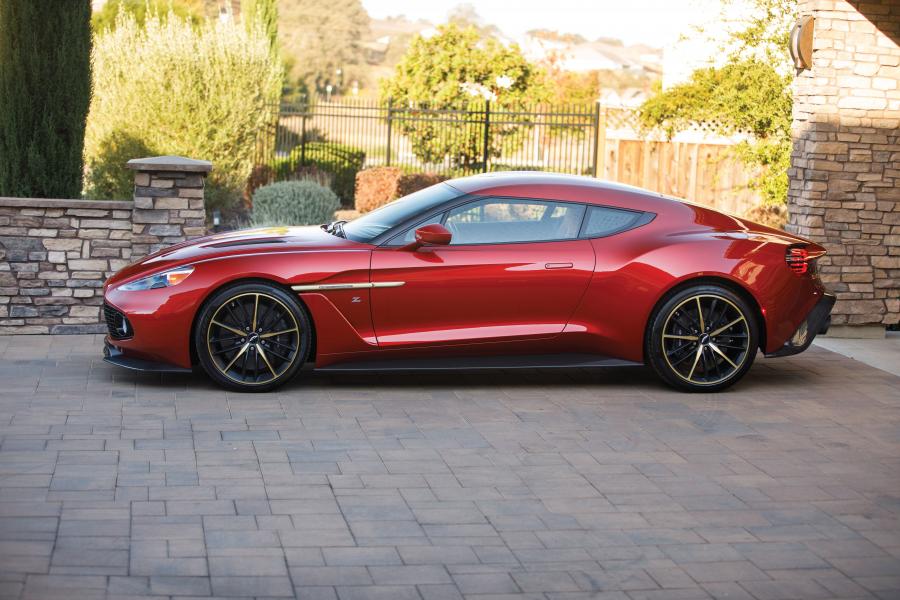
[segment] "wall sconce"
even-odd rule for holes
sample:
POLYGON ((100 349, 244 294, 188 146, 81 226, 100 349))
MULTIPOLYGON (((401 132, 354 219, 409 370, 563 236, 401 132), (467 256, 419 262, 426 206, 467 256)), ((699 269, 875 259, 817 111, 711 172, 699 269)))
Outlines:
POLYGON ((806 16, 801 18, 791 31, 789 45, 790 54, 794 62, 795 68, 799 71, 812 68, 813 38, 815 20, 813 16, 806 16))

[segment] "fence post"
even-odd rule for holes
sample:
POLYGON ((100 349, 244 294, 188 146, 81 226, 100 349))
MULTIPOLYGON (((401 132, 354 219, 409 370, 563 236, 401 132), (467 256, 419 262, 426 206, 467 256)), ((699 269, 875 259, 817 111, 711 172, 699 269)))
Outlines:
POLYGON ((605 178, 606 164, 606 144, 607 108, 599 99, 596 104, 594 124, 595 128, 593 171, 593 177, 598 178, 605 178))
POLYGON ((306 129, 307 115, 305 107, 304 112, 301 118, 301 156, 300 165, 305 167, 306 141, 306 129))
POLYGON ((485 102, 484 119, 483 150, 483 163, 482 172, 485 173, 488 171, 489 143, 490 113, 490 101, 486 100, 485 102))
POLYGON ((386 166, 391 166, 391 155, 392 133, 392 107, 393 101, 392 97, 388 97, 387 116, 387 139, 386 162, 386 166))

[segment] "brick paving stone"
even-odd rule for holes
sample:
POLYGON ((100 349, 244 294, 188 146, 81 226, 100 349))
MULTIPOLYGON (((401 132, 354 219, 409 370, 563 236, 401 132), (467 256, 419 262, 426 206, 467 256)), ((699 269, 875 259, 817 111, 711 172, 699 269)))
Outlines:
POLYGON ((271 394, 247 396, 225 392, 199 376, 150 376, 118 370, 100 361, 100 336, 17 337, 0 340, 0 598, 54 600, 160 597, 297 598, 316 600, 469 600, 648 600, 826 598, 898 598, 900 590, 900 379, 814 347, 804 354, 774 361, 760 360, 738 386, 720 395, 683 395, 664 388, 644 370, 425 375, 312 376, 271 394))

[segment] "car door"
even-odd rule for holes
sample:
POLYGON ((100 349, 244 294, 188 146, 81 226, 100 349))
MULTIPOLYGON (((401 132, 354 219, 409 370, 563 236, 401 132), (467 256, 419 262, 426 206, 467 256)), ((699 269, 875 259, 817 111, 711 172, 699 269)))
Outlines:
POLYGON ((458 344, 552 337, 561 333, 584 293, 592 275, 595 258, 591 242, 578 236, 585 210, 583 204, 545 200, 507 198, 477 198, 419 223, 373 251, 371 266, 371 303, 377 340, 380 347, 458 344), (404 249, 415 228, 431 222, 441 222, 453 235, 450 245, 421 247, 415 250, 404 249))

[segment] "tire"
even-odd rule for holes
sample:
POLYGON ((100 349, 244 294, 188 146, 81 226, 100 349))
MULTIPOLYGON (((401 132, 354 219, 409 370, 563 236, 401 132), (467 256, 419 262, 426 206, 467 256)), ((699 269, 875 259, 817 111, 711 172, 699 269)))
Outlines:
POLYGON ((754 311, 742 297, 725 287, 712 284, 700 284, 681 289, 666 299, 650 318, 645 343, 647 361, 661 379, 674 388, 689 392, 714 392, 726 389, 741 379, 751 367, 758 349, 758 324, 754 311))
POLYGON ((312 342, 312 328, 306 311, 294 297, 276 285, 264 283, 246 283, 228 287, 218 291, 206 302, 199 313, 194 335, 195 346, 201 365, 210 378, 223 387, 243 392, 267 392, 287 383, 296 375, 308 358, 312 342))

